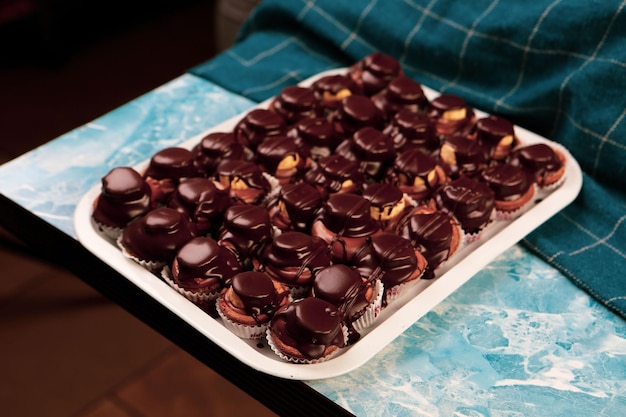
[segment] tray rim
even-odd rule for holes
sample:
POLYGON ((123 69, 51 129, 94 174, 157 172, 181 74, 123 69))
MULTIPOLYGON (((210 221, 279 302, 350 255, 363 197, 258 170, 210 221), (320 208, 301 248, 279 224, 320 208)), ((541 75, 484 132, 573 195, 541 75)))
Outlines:
MULTIPOLYGON (((383 311, 384 317, 355 344, 344 350, 338 355, 323 362, 310 364, 295 364, 284 361, 276 356, 264 354, 254 347, 256 343, 243 340, 229 331, 217 320, 210 316, 172 289, 163 281, 134 262, 122 256, 121 251, 99 234, 92 223, 91 212, 94 200, 100 192, 101 183, 96 183, 80 200, 74 212, 74 228, 79 242, 87 249, 109 265, 143 291, 191 325, 210 340, 245 364, 261 372, 286 379, 301 380, 315 380, 335 377, 349 372, 363 365, 434 307, 454 292, 491 261, 572 202, 579 193, 582 186, 582 172, 577 162, 563 146, 516 125, 516 133, 524 144, 543 142, 557 147, 567 159, 564 183, 518 218, 509 222, 491 236, 472 247, 471 254, 460 258, 436 279, 422 282, 417 296, 408 298, 383 311)), ((177 146, 190 147, 211 131, 223 131, 232 127, 244 114, 253 109, 267 107, 269 99, 184 141, 177 146)), ((322 72, 298 84, 309 85, 322 76, 342 73, 345 67, 322 72)), ((423 85, 426 94, 430 99, 440 93, 423 85)), ((147 165, 149 158, 134 168, 141 169, 147 165)), ((485 117, 487 113, 474 109, 478 117, 485 117)))

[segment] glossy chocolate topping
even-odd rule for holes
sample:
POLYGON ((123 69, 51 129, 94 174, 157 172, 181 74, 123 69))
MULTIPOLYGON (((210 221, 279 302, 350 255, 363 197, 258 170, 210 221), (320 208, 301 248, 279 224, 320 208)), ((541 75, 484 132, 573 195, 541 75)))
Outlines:
POLYGON ((275 175, 282 161, 289 158, 293 164, 294 172, 304 169, 308 155, 306 155, 304 150, 299 149, 292 137, 282 136, 276 136, 268 137, 259 144, 256 150, 256 156, 258 161, 271 175, 275 175))
POLYGON ((194 237, 189 225, 188 217, 176 210, 162 206, 151 211, 142 217, 128 224, 121 235, 121 244, 132 254, 146 261, 168 262, 172 260, 180 247, 194 237))
POLYGON ((323 203, 323 198, 321 193, 313 185, 303 182, 292 184, 285 184, 281 189, 276 204, 283 206, 292 228, 297 231, 304 232, 309 230, 310 226, 316 215, 321 208, 323 203))
POLYGON ((547 174, 558 170, 562 167, 562 163, 554 151, 548 144, 539 143, 538 144, 530 145, 520 148, 514 151, 510 161, 513 165, 521 165, 537 177, 540 178, 547 174))
POLYGON ((402 191, 396 186, 390 183, 372 183, 363 191, 362 196, 370 201, 371 205, 382 209, 386 208, 390 209, 403 199, 404 195, 402 191))
POLYGON ((443 262, 448 259, 450 253, 453 229, 450 216, 440 211, 424 212, 415 210, 402 220, 402 222, 397 229, 398 234, 411 242, 412 246, 416 248, 428 261, 428 266, 426 274, 430 278, 434 277, 434 270, 443 262))
POLYGON ((196 177, 183 180, 177 187, 177 188, 168 201, 168 207, 176 209, 186 214, 190 219, 198 228, 198 234, 203 234, 209 231, 214 222, 219 221, 223 213, 231 202, 228 190, 217 187, 213 181, 207 178, 196 177))
POLYGON ((287 294, 285 293, 277 293, 276 289, 270 277, 262 272, 254 271, 245 271, 237 274, 232 278, 231 288, 243 304, 243 308, 246 314, 255 318, 261 315, 272 315, 280 306, 287 294))
POLYGON ((438 200, 440 207, 450 212, 461 225, 466 232, 471 233, 478 231, 488 223, 494 208, 495 194, 486 184, 466 176, 462 176, 445 185, 438 193, 438 200))
POLYGON ((287 231, 278 235, 264 250, 259 260, 261 264, 265 269, 270 271, 272 276, 279 276, 281 280, 288 284, 293 283, 300 283, 304 273, 307 272, 307 281, 312 280, 314 275, 321 269, 331 265, 331 261, 327 244, 321 239, 301 232, 293 231, 287 231), (297 267, 297 273, 281 273, 281 269, 297 267))
POLYGON ((489 166, 480 173, 480 179, 486 183, 494 191, 496 200, 511 200, 519 198, 527 192, 532 183, 533 179, 526 170, 519 166, 504 163, 500 163, 489 166))
POLYGON ((175 266, 176 273, 174 278, 180 285, 186 288, 200 288, 204 286, 208 280, 218 280, 220 288, 229 285, 232 278, 241 271, 241 267, 235 257, 231 252, 220 246, 214 239, 207 237, 195 237, 182 246, 178 251, 173 262, 175 266))
POLYGON ((194 164, 194 158, 192 152, 187 149, 179 147, 170 147, 161 150, 155 153, 150 160, 149 165, 143 177, 149 177, 160 180, 163 179, 171 179, 177 181, 183 178, 198 176, 194 164))
POLYGON ((387 86, 382 90, 374 95, 372 99, 376 106, 382 110, 385 115, 389 118, 400 110, 405 108, 414 112, 420 112, 425 111, 428 101, 424 94, 421 85, 412 79, 405 76, 398 76, 391 80, 387 86))
POLYGON ((322 299, 313 297, 307 297, 293 302, 278 310, 271 322, 270 327, 274 335, 284 343, 295 348, 308 359, 317 359, 323 356, 329 346, 343 347, 346 342, 341 323, 341 315, 336 306, 322 299))
POLYGON ((152 209, 151 197, 151 189, 138 172, 131 168, 127 167, 118 167, 114 168, 101 179, 102 184, 101 193, 96 202, 93 213, 93 216, 96 221, 106 225, 121 228, 125 226, 131 221, 143 215, 152 209))
POLYGON ((240 160, 227 160, 222 162, 218 165, 216 173, 219 178, 227 178, 230 186, 235 179, 243 181, 248 187, 262 190, 265 192, 269 191, 270 185, 266 178, 262 174, 262 172, 259 166, 253 162, 240 160))
POLYGON ((416 178, 421 178, 427 188, 432 187, 428 180, 428 176, 436 168, 437 164, 436 160, 418 149, 408 149, 398 154, 393 165, 393 173, 392 177, 401 185, 413 185, 416 178))
POLYGON ((285 119, 277 113, 268 109, 257 108, 246 114, 243 119, 238 122, 234 129, 234 133, 237 140, 254 150, 258 144, 264 139, 269 136, 284 135, 287 129, 287 125, 285 119))
POLYGON ((360 170, 360 164, 356 161, 350 160, 339 154, 334 154, 327 157, 321 158, 316 166, 305 173, 305 181, 310 184, 318 187, 329 193, 335 193, 340 191, 345 182, 350 181, 359 190, 364 182, 363 174, 360 170))
POLYGON ((496 146, 505 136, 514 136, 514 126, 509 120, 495 116, 491 116, 479 119, 476 123, 475 132, 476 130, 476 136, 478 141, 488 146, 496 146))
POLYGON ((431 153, 439 148, 440 141, 436 134, 435 126, 432 120, 424 114, 420 113, 416 113, 408 109, 403 109, 398 112, 383 131, 384 133, 392 138, 395 148, 399 151, 409 148, 415 147, 428 153, 431 153))
POLYGON ((331 116, 331 120, 333 121, 336 131, 342 134, 346 137, 350 137, 354 132, 364 127, 372 127, 383 130, 384 126, 384 119, 382 111, 375 106, 371 99, 365 96, 351 95, 341 100, 340 104, 336 111, 331 116))
POLYGON ((302 118, 321 117, 325 112, 315 94, 313 88, 297 86, 288 86, 283 89, 273 100, 270 104, 270 108, 282 116, 289 125, 302 118))
POLYGON ((402 74, 401 66, 398 60, 391 56, 378 52, 374 52, 356 63, 350 67, 349 72, 354 79, 363 86, 364 92, 368 96, 376 93, 382 89, 395 77, 402 74))
POLYGON ((468 108, 467 104, 464 99, 458 96, 449 94, 442 94, 431 101, 431 117, 439 118, 443 116, 445 112, 452 110, 459 110, 468 108))
POLYGON ((372 234, 380 229, 379 224, 371 217, 370 208, 370 201, 359 195, 347 193, 332 194, 323 206, 321 219, 323 223, 329 230, 338 235, 346 237, 364 237, 372 234))
POLYGON ((236 141, 234 134, 231 132, 213 132, 205 136, 192 150, 197 168, 206 175, 211 176, 219 163, 224 160, 233 159, 244 159, 244 149, 242 144, 236 141))
POLYGON ((361 275, 370 279, 381 279, 387 289, 404 282, 414 275, 417 268, 417 261, 415 250, 410 241, 394 233, 385 232, 372 237, 370 244, 357 253, 353 259, 353 263, 361 275))
POLYGON ((362 89, 352 78, 347 75, 339 74, 325 76, 314 82, 312 87, 317 98, 324 106, 330 109, 337 107, 339 101, 346 96, 354 94, 362 94, 362 89))
POLYGON ((487 155, 484 147, 482 147, 478 141, 470 139, 464 135, 451 135, 446 138, 441 150, 441 158, 448 167, 451 175, 458 175, 462 173, 475 173, 484 167, 487 162, 487 155), (451 152, 455 155, 450 155, 446 152, 451 152))
POLYGON ((372 127, 366 127, 360 129, 354 133, 352 140, 353 144, 352 149, 356 157, 362 161, 390 162, 395 156, 395 149, 390 138, 379 130, 372 127))
POLYGON ((235 205, 229 207, 224 214, 224 220, 219 232, 219 237, 218 241, 231 246, 236 252, 240 260, 247 258, 272 239, 272 228, 268 211, 266 207, 254 205, 235 205))
POLYGON ((298 146, 308 149, 314 159, 319 159, 320 157, 327 156, 334 150, 340 141, 340 138, 335 131, 333 124, 327 118, 305 118, 298 121, 290 131, 289 136, 293 137, 298 146), (327 149, 323 152, 320 148, 327 149))
POLYGON ((325 300, 340 308, 339 309, 349 321, 357 319, 370 302, 366 297, 367 286, 371 286, 373 284, 363 280, 358 272, 344 264, 335 264, 319 271, 314 280, 311 292, 311 295, 325 300))

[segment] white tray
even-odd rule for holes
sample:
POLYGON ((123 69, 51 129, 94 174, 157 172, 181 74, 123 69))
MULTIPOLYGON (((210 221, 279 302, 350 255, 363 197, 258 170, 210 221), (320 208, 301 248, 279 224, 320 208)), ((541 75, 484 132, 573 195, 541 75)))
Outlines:
MULTIPOLYGON (((101 184, 95 184, 83 197, 77 206, 74 217, 74 226, 78 239, 85 247, 120 273, 139 288, 176 314, 212 341, 241 361, 256 370, 282 378, 302 380, 313 380, 334 377, 348 372, 364 364, 426 313, 452 293, 492 260, 573 201, 582 187, 582 174, 578 164, 567 150, 557 144, 526 130, 516 126, 516 133, 523 144, 545 142, 562 150, 567 159, 564 183, 554 191, 536 197, 537 203, 515 221, 498 221, 488 227, 480 241, 469 244, 453 255, 437 272, 438 278, 431 280, 422 280, 415 292, 399 300, 383 310, 374 327, 365 332, 357 343, 344 349, 336 356, 324 362, 315 364, 293 364, 282 360, 271 351, 265 341, 248 341, 238 338, 223 326, 219 320, 208 315, 157 277, 122 255, 120 250, 110 241, 98 233, 91 220, 93 202, 100 192, 101 184)), ((184 142, 180 146, 190 148, 210 131, 231 131, 246 111, 184 142)), ((305 81, 301 85, 309 85, 321 76, 343 72, 345 68, 322 73, 305 81)), ((431 99, 437 96, 437 92, 424 87, 425 94, 431 99)), ((477 117, 485 117, 485 113, 476 110, 477 117)), ((146 161, 136 169, 141 170, 147 166, 146 161)), ((267 107, 268 100, 256 107, 267 107)))

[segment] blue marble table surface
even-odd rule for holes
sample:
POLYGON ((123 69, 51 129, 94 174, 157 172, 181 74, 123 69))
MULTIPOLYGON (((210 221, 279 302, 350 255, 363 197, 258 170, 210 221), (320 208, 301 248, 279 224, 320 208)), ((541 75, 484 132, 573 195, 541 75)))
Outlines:
MULTIPOLYGON (((506 251, 364 365, 340 377, 307 382, 310 386, 357 416, 617 416, 626 413, 626 323, 600 305, 553 268, 517 245, 506 251)), ((0 192, 70 236, 75 236, 72 224, 73 212, 81 197, 113 167, 141 163, 157 150, 180 143, 222 121, 248 110, 254 103, 202 79, 186 74, 105 115, 5 164, 0 167, 0 192)))

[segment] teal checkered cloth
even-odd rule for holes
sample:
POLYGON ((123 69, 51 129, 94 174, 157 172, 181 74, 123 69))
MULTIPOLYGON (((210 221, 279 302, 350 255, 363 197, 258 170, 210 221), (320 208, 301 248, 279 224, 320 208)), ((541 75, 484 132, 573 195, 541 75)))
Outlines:
POLYGON ((503 115, 519 125, 566 146, 584 170, 583 189, 576 201, 524 239, 523 243, 614 312, 626 316, 626 0, 553 0, 519 1, 479 0, 464 2, 449 0, 360 1, 340 0, 266 0, 260 4, 242 28, 236 46, 190 71, 258 102, 276 94, 283 88, 324 70, 346 66, 374 51, 381 51, 399 59, 406 73, 424 85, 443 92, 460 95, 473 106, 489 113, 503 115))

